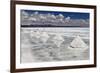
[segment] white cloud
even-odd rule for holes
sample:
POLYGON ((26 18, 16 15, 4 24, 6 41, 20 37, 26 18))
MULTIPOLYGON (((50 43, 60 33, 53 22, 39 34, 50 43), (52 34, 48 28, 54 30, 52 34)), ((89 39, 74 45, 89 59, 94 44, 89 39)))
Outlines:
MULTIPOLYGON (((54 26, 79 26, 79 27, 84 27, 85 26, 85 27, 88 27, 89 26, 89 20, 86 19, 71 19, 71 17, 68 16, 68 17, 64 17, 63 14, 56 15, 48 13, 48 14, 39 14, 39 12, 34 12, 34 14, 31 14, 31 16, 28 18, 28 13, 25 12, 25 11, 22 12, 22 16, 23 18, 28 18, 27 21, 30 21, 29 23, 33 24, 34 25, 37 20, 39 22, 39 25, 43 25, 43 23, 42 22, 45 22, 45 25, 47 21, 47 23, 50 22, 51 23, 51 25, 54 25, 54 26), (32 21, 35 21, 34 24, 32 23, 32 21), (31 21, 30 20, 31 20, 31 21)), ((22 22, 22 25, 25 25, 23 24, 24 22, 22 22)), ((49 25, 50 25, 50 24, 49 25)))
POLYGON ((34 12, 35 15, 39 14, 39 12, 34 12))
POLYGON ((68 16, 68 17, 65 18, 65 22, 70 22, 68 21, 72 18, 68 16))

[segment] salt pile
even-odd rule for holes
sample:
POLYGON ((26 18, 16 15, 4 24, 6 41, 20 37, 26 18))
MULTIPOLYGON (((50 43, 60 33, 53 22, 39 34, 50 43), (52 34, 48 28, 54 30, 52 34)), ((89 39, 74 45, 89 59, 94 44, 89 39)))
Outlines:
POLYGON ((57 35, 53 38, 52 42, 53 40, 54 44, 56 44, 57 47, 61 47, 60 46, 64 40, 64 39, 61 35, 55 34, 57 35))
POLYGON ((47 33, 48 32, 42 32, 42 33, 40 37, 40 38, 44 44, 48 39, 49 37, 47 33))
POLYGON ((73 53, 73 54, 77 56, 81 56, 82 53, 89 48, 87 44, 82 40, 80 36, 76 36, 69 46, 68 45, 68 49, 70 49, 73 53))
POLYGON ((41 35, 42 34, 38 31, 31 31, 30 35, 33 39, 34 37, 38 39, 39 39, 41 35))
POLYGON ((30 41, 34 43, 38 43, 37 44, 40 42, 41 32, 40 31, 31 31, 30 34, 30 41))
POLYGON ((82 48, 82 50, 84 50, 88 48, 87 44, 82 40, 80 36, 76 36, 72 42, 71 41, 70 47, 73 48, 78 48, 76 49, 82 48))

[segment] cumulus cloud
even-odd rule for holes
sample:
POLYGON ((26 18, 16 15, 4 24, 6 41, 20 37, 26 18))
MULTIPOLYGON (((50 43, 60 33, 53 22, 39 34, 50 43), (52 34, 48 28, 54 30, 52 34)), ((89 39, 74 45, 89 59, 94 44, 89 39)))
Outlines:
POLYGON ((29 14, 27 12, 23 11, 21 11, 21 15, 22 19, 28 18, 29 14))
POLYGON ((35 15, 39 14, 39 12, 34 12, 35 15))
POLYGON ((69 16, 65 18, 65 22, 69 22, 71 18, 71 16, 70 18, 69 16))
POLYGON ((23 11, 22 12, 23 22, 20 24, 24 25, 28 25, 26 24, 31 25, 36 25, 34 26, 38 25, 42 25, 43 27, 43 25, 54 26, 71 26, 75 27, 73 26, 78 27, 89 27, 89 19, 71 19, 71 17, 67 16, 69 17, 64 17, 64 15, 62 14, 55 15, 53 14, 47 13, 49 14, 40 14, 39 12, 35 12, 29 16, 29 14, 27 12, 23 11), (26 18, 28 19, 25 19, 26 18))

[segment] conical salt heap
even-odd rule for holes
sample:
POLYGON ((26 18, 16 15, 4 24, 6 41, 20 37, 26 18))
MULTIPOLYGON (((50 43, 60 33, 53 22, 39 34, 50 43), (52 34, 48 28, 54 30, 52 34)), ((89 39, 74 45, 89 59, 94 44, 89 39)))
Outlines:
POLYGON ((47 32, 43 32, 40 37, 43 43, 44 43, 48 40, 49 36, 47 32))
POLYGON ((53 39, 53 41, 56 45, 57 47, 61 47, 60 46, 64 40, 64 38, 60 35, 56 34, 56 35, 53 39))
POLYGON ((41 34, 41 32, 37 31, 31 31, 30 35, 33 39, 33 37, 38 38, 40 38, 41 34))
POLYGON ((76 36, 75 38, 71 43, 69 47, 71 49, 78 49, 83 50, 88 49, 88 45, 82 40, 80 36, 76 36))
POLYGON ((30 34, 30 41, 38 44, 40 42, 41 32, 39 31, 31 31, 30 34))
POLYGON ((70 51, 71 53, 72 51, 72 55, 76 56, 76 58, 80 57, 81 56, 83 55, 81 54, 89 48, 87 44, 82 40, 80 36, 76 36, 75 38, 68 47, 68 48, 70 51))

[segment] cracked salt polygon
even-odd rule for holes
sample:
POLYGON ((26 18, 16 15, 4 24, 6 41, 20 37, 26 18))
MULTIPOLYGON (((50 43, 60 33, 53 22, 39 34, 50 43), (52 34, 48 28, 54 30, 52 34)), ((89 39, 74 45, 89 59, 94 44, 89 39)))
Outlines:
POLYGON ((42 33, 40 37, 40 38, 44 44, 48 39, 49 37, 47 33, 48 32, 42 32, 42 33))
POLYGON ((56 36, 51 40, 58 46, 56 47, 60 47, 60 46, 64 40, 62 36, 58 34, 56 34, 56 36))
POLYGON ((83 50, 88 49, 88 45, 82 40, 80 36, 76 36, 72 42, 71 43, 69 47, 70 49, 74 49, 83 50))

